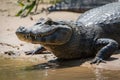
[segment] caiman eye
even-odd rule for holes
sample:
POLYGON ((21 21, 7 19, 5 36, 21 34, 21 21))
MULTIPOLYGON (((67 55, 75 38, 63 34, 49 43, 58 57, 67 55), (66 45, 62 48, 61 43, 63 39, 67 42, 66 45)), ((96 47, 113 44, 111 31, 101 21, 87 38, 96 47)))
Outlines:
POLYGON ((45 19, 44 18, 40 18, 36 24, 35 25, 43 24, 45 21, 45 19))
POLYGON ((42 23, 41 22, 38 22, 34 25, 38 25, 42 23))

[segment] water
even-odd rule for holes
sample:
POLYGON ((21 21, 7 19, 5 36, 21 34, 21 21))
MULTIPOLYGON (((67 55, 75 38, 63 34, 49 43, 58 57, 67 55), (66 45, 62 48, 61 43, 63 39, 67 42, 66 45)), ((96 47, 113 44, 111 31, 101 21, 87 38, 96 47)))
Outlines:
POLYGON ((46 63, 36 63, 28 61, 21 60, 17 60, 5 59, 0 58, 0 80, 120 80, 120 71, 113 71, 105 70, 97 68, 89 68, 81 67, 77 65, 69 65, 68 66, 69 62, 60 64, 59 66, 57 65, 52 66, 46 63))

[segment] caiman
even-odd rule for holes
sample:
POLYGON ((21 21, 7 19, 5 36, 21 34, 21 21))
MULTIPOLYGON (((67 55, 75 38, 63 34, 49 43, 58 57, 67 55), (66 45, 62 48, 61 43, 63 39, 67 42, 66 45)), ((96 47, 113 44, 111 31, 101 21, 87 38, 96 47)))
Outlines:
POLYGON ((41 20, 31 27, 30 28, 20 27, 17 29, 16 34, 20 40, 28 42, 35 44, 40 44, 42 45, 49 50, 56 56, 60 59, 67 59, 86 58, 94 56, 95 57, 92 61, 91 63, 97 63, 104 62, 104 60, 108 59, 118 48, 120 45, 120 2, 116 2, 108 4, 107 4, 103 6, 96 8, 90 10, 81 15, 80 16, 77 20, 73 22, 65 21, 54 21, 50 19, 46 20, 41 20))

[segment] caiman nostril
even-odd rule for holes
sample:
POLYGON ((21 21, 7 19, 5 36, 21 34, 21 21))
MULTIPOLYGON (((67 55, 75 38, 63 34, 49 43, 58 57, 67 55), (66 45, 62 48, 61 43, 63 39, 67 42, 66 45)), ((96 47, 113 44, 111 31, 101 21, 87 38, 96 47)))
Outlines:
POLYGON ((23 29, 26 27, 21 26, 18 28, 23 29))
POLYGON ((20 31, 25 31, 26 30, 25 27, 21 26, 18 28, 20 31))

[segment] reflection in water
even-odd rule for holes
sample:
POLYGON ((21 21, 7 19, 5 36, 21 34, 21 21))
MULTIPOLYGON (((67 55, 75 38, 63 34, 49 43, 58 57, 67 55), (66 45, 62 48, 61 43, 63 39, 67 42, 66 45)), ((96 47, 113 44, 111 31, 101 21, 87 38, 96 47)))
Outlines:
POLYGON ((98 68, 92 68, 93 73, 95 74, 96 80, 107 80, 107 77, 106 77, 101 73, 105 70, 98 68))
POLYGON ((56 62, 52 61, 54 62, 40 63, 41 64, 36 63, 32 63, 29 61, 14 60, 2 59, 0 57, 0 80, 119 80, 120 78, 120 71, 110 71, 97 68, 87 68, 79 66, 81 65, 81 64, 79 60, 66 61, 56 62))
POLYGON ((104 70, 97 68, 93 71, 95 71, 96 79, 97 80, 104 80, 104 77, 101 72, 104 70))

